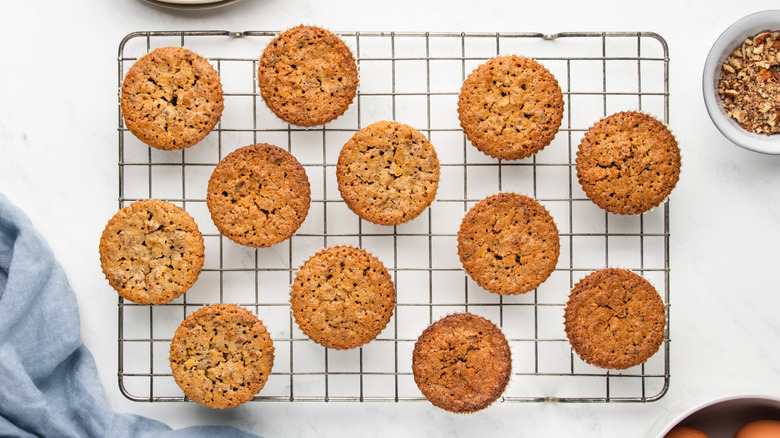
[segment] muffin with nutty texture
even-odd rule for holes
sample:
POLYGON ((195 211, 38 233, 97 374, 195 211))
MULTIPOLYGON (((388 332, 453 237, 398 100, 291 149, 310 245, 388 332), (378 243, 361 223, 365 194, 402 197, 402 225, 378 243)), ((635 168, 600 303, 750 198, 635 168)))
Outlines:
POLYGON ((189 214, 181 208, 168 202, 157 200, 141 200, 124 207, 110 219, 101 236, 99 248, 102 269, 110 285, 124 298, 139 304, 165 304, 186 292, 198 278, 204 262, 204 247, 203 238, 195 222, 189 214))
POLYGON ((372 340, 386 327, 393 313, 395 301, 395 292, 391 277, 382 263, 364 250, 345 246, 335 246, 321 251, 305 262, 297 274, 291 289, 291 306, 294 318, 301 329, 310 339, 326 347, 337 349, 349 349, 358 347, 372 340))
POLYGON ((250 400, 263 388, 271 372, 274 359, 274 346, 268 331, 261 321, 248 310, 232 304, 216 304, 199 309, 184 320, 176 331, 171 342, 169 359, 174 379, 189 399, 212 408, 232 408, 250 400))
POLYGON ((595 271, 579 281, 571 291, 564 313, 564 327, 572 348, 583 361, 595 366, 608 369, 625 369, 641 364, 657 352, 663 342, 665 335, 665 305, 655 288, 644 278, 628 270, 611 268, 595 271))
POLYGON ((214 127, 219 120, 223 110, 223 94, 219 76, 208 61, 192 51, 179 47, 165 47, 156 49, 141 58, 131 66, 124 79, 121 89, 120 104, 126 127, 139 139, 150 146, 164 150, 174 150, 187 148, 201 141, 214 127))
POLYGON ((324 124, 336 118, 345 112, 356 96, 358 83, 358 71, 355 59, 347 45, 337 35, 318 27, 301 25, 285 31, 271 41, 262 54, 258 70, 258 83, 261 95, 270 109, 283 120, 289 123, 302 126, 312 126, 324 124))
POLYGON ((230 153, 218 163, 209 180, 207 192, 207 205, 216 226, 223 235, 240 244, 255 247, 268 247, 286 240, 299 228, 307 216, 310 204, 310 186, 303 166, 286 150, 270 144, 261 143, 240 148, 230 153))
POLYGON ((597 205, 608 212, 627 215, 640 214, 660 205, 668 196, 678 181, 681 167, 681 156, 676 140, 664 124, 647 114, 636 112, 619 112, 602 119, 587 131, 579 146, 576 162, 578 180, 587 196, 597 205))
POLYGON ((462 221, 458 234, 458 254, 465 270, 476 283, 491 292, 504 295, 521 294, 533 290, 545 281, 554 271, 560 252, 560 246, 558 230, 551 216, 543 206, 530 197, 513 193, 502 193, 485 198, 471 208, 462 221))
POLYGON ((564 104, 561 89, 555 77, 542 65, 531 59, 515 55, 492 58, 475 69, 464 82, 458 99, 458 112, 461 125, 466 136, 478 150, 494 158, 513 160, 529 157, 551 143, 561 125, 564 104))
POLYGON ((394 225, 406 222, 419 216, 434 200, 438 186, 440 169, 435 149, 424 135, 410 126, 398 122, 380 121, 361 129, 343 146, 338 159, 336 173, 339 190, 348 207, 363 219, 382 225, 394 225))
POLYGON ((487 319, 468 313, 450 314, 425 329, 416 342, 412 359, 412 370, 415 381, 424 396, 435 406, 454 413, 471 413, 486 408, 502 395, 509 381, 511 374, 511 355, 508 343, 502 331, 487 319))

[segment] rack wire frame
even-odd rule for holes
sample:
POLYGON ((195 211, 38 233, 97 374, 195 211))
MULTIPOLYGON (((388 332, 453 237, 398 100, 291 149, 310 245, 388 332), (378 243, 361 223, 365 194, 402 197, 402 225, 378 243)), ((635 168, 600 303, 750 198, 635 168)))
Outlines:
POLYGON ((653 402, 664 396, 669 386, 669 313, 670 307, 669 200, 648 213, 631 217, 616 216, 597 209, 578 187, 574 161, 579 140, 594 121, 615 111, 633 109, 648 112, 669 123, 669 47, 660 35, 650 32, 524 33, 453 33, 337 32, 355 53, 362 81, 355 102, 344 116, 326 125, 308 129, 282 123, 269 112, 259 94, 255 75, 261 51, 278 31, 162 31, 130 33, 120 42, 118 56, 118 101, 125 72, 139 57, 157 47, 176 45, 191 48, 208 58, 222 78, 227 111, 206 140, 188 150, 162 153, 139 143, 125 127, 118 109, 119 208, 139 199, 163 199, 185 208, 197 221, 206 242, 206 264, 192 291, 163 306, 140 305, 118 298, 118 385, 125 398, 141 402, 179 402, 188 400, 174 382, 167 361, 170 340, 179 322, 199 307, 219 302, 233 302, 254 311, 268 327, 276 348, 276 361, 269 381, 254 401, 393 402, 425 400, 415 385, 411 371, 411 352, 417 335, 428 325, 448 313, 468 311, 486 316, 502 328, 513 352, 513 375, 502 402, 653 402), (532 57, 548 67, 561 83, 565 104, 564 122, 553 143, 531 158, 518 161, 493 160, 477 152, 461 132, 455 109, 460 85, 473 68, 493 56, 511 53, 532 57), (335 159, 344 141, 359 129, 381 118, 395 119, 421 130, 435 145, 443 169, 438 196, 430 208, 409 224, 383 228, 351 216, 335 189, 335 159), (296 326, 285 297, 301 262, 323 247, 347 243, 377 254, 391 273, 398 295, 392 320, 375 341, 349 352, 331 350, 312 343, 296 326), (212 225, 205 204, 205 182, 221 157, 250 142, 273 142, 298 156, 312 183, 312 208, 303 227, 286 242, 267 249, 242 248, 219 234, 212 225), (555 271, 548 281, 527 295, 505 297, 487 293, 466 276, 453 253, 460 219, 481 197, 500 191, 517 191, 534 197, 552 212, 559 229, 562 252, 555 271), (597 369, 584 363, 571 350, 563 330, 562 315, 568 293, 577 281, 593 270, 613 266, 625 267, 645 276, 659 290, 667 309, 667 327, 662 349, 645 364, 623 371, 597 369), (243 88, 230 86, 231 81, 244 81, 243 88), (237 45, 238 56, 229 51, 237 45))

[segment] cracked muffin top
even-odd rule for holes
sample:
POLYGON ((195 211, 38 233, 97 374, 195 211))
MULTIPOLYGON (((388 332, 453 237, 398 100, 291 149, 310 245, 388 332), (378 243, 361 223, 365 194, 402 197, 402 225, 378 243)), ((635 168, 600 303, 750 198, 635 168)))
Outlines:
POLYGON ((420 215, 434 200, 438 186, 440 170, 439 163, 435 149, 424 135, 410 126, 398 122, 380 121, 361 129, 344 145, 339 155, 336 172, 339 191, 349 208, 363 219, 382 225, 395 225, 409 221, 420 215))
POLYGON ((310 185, 303 166, 288 151, 273 145, 260 143, 240 148, 230 153, 218 163, 209 180, 207 192, 207 205, 216 226, 223 235, 240 244, 255 247, 268 247, 286 240, 300 227, 308 213, 310 202, 310 185))
POLYGON ((602 209, 617 214, 640 214, 660 205, 668 196, 678 181, 681 167, 681 156, 676 140, 664 124, 647 114, 636 112, 619 112, 602 119, 587 131, 579 146, 576 162, 578 180, 587 196, 602 209))
POLYGON ((312 126, 324 124, 336 118, 345 112, 356 96, 358 83, 358 71, 356 62, 348 46, 337 35, 318 27, 301 25, 283 32, 271 41, 262 54, 258 70, 258 83, 261 95, 270 109, 280 118, 289 123, 302 126, 312 126))
POLYGON ((563 96, 557 80, 545 67, 531 59, 515 55, 492 58, 475 69, 464 82, 458 99, 458 112, 461 125, 467 137, 477 149, 494 158, 513 160, 529 157, 549 144, 558 132, 563 116, 563 96))
POLYGON ((625 369, 641 364, 657 352, 664 340, 666 320, 664 303, 656 290, 646 279, 628 270, 611 268, 595 271, 579 281, 571 291, 564 313, 564 328, 572 348, 583 361, 598 367, 610 369, 625 369))
POLYGON ((511 374, 511 352, 507 341, 501 330, 487 319, 470 313, 450 314, 426 328, 415 343, 412 360, 412 370, 415 381, 424 396, 435 406, 454 413, 472 413, 486 408, 502 395, 509 381, 511 374))
POLYGON ((272 370, 275 350, 270 336, 264 324, 248 310, 232 304, 216 304, 201 308, 187 317, 177 329, 171 342, 169 360, 174 379, 189 399, 212 408, 232 408, 252 399, 264 386, 272 370))
POLYGON ((204 247, 203 238, 195 222, 189 214, 181 208, 168 202, 157 200, 143 200, 135 202, 120 210, 110 219, 101 236, 99 248, 102 269, 110 285, 124 298, 139 304, 165 304, 186 292, 197 280, 204 263, 204 247))
POLYGON ((218 74, 207 60, 192 51, 179 47, 166 47, 156 49, 141 58, 128 70, 121 88, 120 106, 126 127, 140 140, 150 146, 164 150, 174 150, 187 148, 201 141, 214 127, 221 117, 224 106, 222 88, 218 74))
POLYGON ((464 268, 470 277, 489 292, 505 295, 511 295, 529 292, 544 282, 554 271, 560 252, 560 244, 558 230, 552 217, 544 207, 532 198, 514 193, 502 193, 485 198, 471 208, 462 221, 458 234, 458 254, 464 268))
POLYGON ((358 347, 376 338, 387 325, 393 313, 395 304, 395 290, 391 277, 382 262, 364 250, 347 246, 335 246, 320 251, 302 265, 292 285, 290 297, 292 312, 298 326, 309 338, 323 346, 336 349, 349 349, 358 347))

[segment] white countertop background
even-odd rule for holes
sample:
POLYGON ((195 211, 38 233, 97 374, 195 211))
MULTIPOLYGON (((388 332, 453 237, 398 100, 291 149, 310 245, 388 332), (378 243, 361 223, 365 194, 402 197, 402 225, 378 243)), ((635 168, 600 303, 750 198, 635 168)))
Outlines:
POLYGON ((760 393, 780 395, 779 307, 780 227, 780 158, 743 151, 722 138, 706 114, 701 93, 701 71, 710 45, 731 22, 752 12, 777 7, 775 0, 755 0, 751 2, 674 0, 648 2, 559 0, 555 2, 494 1, 395 1, 391 2, 246 0, 211 11, 174 11, 150 5, 141 0, 90 0, 58 1, 30 0, 6 3, 0 15, 0 190, 27 213, 51 246, 78 296, 83 340, 95 356, 107 397, 112 409, 154 417, 176 428, 199 424, 230 424, 267 437, 322 436, 542 436, 640 437, 660 416, 681 402, 707 394, 760 393), (117 207, 117 52, 120 39, 136 30, 282 30, 301 23, 319 25, 335 31, 527 32, 600 31, 651 31, 660 34, 670 46, 670 125, 680 145, 683 159, 681 178, 672 195, 670 232, 671 296, 671 388, 661 400, 649 403, 500 403, 474 415, 452 415, 423 402, 342 403, 298 402, 249 403, 232 410, 214 411, 193 403, 137 403, 125 399, 117 389, 117 298, 100 271, 97 249, 101 231, 117 207))

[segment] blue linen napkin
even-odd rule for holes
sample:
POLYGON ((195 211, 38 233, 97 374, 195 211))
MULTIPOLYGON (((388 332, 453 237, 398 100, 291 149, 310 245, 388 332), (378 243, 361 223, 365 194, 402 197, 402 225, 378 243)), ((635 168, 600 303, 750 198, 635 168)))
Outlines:
POLYGON ((113 412, 108 408, 92 355, 80 339, 77 301, 63 270, 55 259, 48 245, 33 227, 28 217, 0 192, 0 437, 208 437, 219 436, 252 437, 256 436, 231 427, 213 426, 196 426, 174 431, 165 424, 142 416, 113 412))

